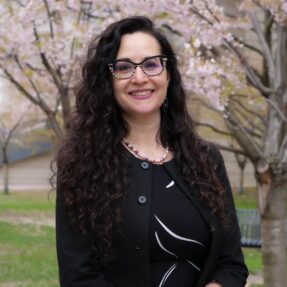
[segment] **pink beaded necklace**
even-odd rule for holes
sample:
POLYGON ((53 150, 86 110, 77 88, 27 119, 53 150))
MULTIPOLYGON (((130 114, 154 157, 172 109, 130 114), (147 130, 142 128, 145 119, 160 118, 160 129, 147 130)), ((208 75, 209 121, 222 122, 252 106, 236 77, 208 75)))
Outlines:
POLYGON ((131 144, 125 139, 123 139, 123 144, 134 154, 140 159, 148 161, 155 164, 159 164, 164 162, 167 157, 169 150, 168 146, 166 147, 164 155, 162 156, 157 160, 153 160, 148 158, 149 157, 144 156, 131 144))

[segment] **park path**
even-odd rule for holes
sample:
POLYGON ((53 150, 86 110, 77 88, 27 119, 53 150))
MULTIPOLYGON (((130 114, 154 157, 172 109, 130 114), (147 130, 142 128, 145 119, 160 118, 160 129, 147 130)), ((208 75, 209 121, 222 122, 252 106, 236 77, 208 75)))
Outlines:
POLYGON ((252 275, 249 275, 246 286, 244 287, 249 287, 253 285, 254 284, 258 284, 259 286, 259 284, 263 286, 263 279, 262 275, 256 275, 250 274, 252 275))
POLYGON ((55 225, 55 220, 53 216, 48 216, 48 218, 46 214, 35 214, 34 216, 22 214, 8 213, 0 213, 0 221, 3 221, 8 222, 14 224, 31 224, 39 226, 47 226, 54 227, 55 225))

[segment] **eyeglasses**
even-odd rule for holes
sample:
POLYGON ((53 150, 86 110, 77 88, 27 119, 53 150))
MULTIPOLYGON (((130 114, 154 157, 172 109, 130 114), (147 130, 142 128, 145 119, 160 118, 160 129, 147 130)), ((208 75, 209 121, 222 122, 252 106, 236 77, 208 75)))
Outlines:
POLYGON ((136 68, 139 67, 141 68, 145 75, 150 76, 156 76, 163 72, 166 66, 167 59, 168 58, 163 55, 158 55, 150 57, 144 59, 143 61, 139 63, 135 63, 129 60, 116 60, 108 64, 110 70, 114 77, 118 79, 128 79, 132 77, 135 73, 136 68))

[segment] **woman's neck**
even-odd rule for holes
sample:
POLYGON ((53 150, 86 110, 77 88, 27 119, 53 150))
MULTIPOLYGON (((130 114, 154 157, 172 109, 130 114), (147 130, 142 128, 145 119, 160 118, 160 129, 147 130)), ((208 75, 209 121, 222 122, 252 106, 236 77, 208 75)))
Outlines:
MULTIPOLYGON (((167 153, 167 147, 163 147, 163 146, 160 140, 160 115, 157 117, 124 117, 128 123, 130 129, 128 134, 126 138, 125 137, 125 142, 131 145, 133 150, 134 149, 143 157, 145 157, 151 160, 158 160, 165 156, 164 160, 170 159, 172 155, 169 152, 167 156, 164 155, 167 153)), ((130 152, 135 153, 130 150, 130 152)))
POLYGON ((127 135, 127 139, 131 142, 139 146, 152 145, 152 146, 159 142, 160 120, 160 114, 159 116, 149 117, 126 117, 129 127, 129 134, 127 135))

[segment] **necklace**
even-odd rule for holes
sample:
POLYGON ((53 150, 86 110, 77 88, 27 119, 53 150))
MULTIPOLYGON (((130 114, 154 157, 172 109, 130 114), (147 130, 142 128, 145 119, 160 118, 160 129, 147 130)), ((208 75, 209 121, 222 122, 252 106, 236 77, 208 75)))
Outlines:
POLYGON ((145 160, 155 164, 158 164, 164 162, 167 157, 169 150, 168 145, 166 148, 164 154, 160 158, 156 160, 150 159, 148 157, 144 156, 140 153, 138 149, 137 149, 130 143, 125 139, 123 139, 123 142, 126 147, 139 158, 143 160, 145 160))

